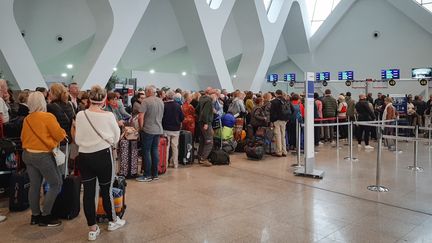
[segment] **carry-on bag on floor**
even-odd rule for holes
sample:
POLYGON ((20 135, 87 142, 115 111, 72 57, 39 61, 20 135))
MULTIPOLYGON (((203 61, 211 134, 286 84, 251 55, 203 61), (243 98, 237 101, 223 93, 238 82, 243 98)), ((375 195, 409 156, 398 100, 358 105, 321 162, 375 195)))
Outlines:
POLYGON ((179 163, 184 164, 182 165, 192 164, 194 159, 194 155, 193 142, 192 133, 188 131, 183 130, 181 131, 180 132, 178 150, 178 159, 179 163))
POLYGON ((119 165, 119 171, 118 175, 123 176, 127 178, 133 178, 138 176, 138 154, 137 141, 133 140, 121 139, 119 142, 119 150, 120 156, 119 165))
POLYGON ((158 170, 158 174, 163 174, 166 172, 167 168, 167 138, 163 136, 161 136, 159 142, 159 157, 158 170))
POLYGON ((30 184, 30 180, 28 174, 24 169, 23 171, 15 172, 11 175, 10 180, 10 188, 9 193, 10 191, 9 204, 9 210, 12 211, 23 211, 29 208, 28 194, 29 192, 30 184))
POLYGON ((215 142, 213 149, 210 154, 209 153, 208 160, 214 165, 229 165, 230 163, 230 159, 229 154, 222 149, 223 147, 223 142, 221 134, 219 134, 220 139, 219 140, 216 145, 216 143, 215 142))
MULTIPOLYGON (((124 215, 126 210, 125 196, 127 183, 125 177, 119 176, 115 178, 113 185, 112 195, 113 197, 114 207, 117 217, 118 215, 121 219, 124 215)), ((99 196, 97 209, 96 212, 96 218, 97 222, 103 222, 108 220, 106 213, 103 208, 103 204, 102 197, 99 196)))
MULTIPOLYGON (((63 180, 62 188, 56 199, 52 209, 52 213, 51 214, 60 218, 69 220, 74 218, 78 216, 80 211, 80 199, 81 181, 81 177, 73 174, 69 175, 68 168, 68 161, 66 158, 65 168, 65 177, 63 180)), ((68 158, 67 152, 65 157, 68 158)))
POLYGON ((248 159, 255 160, 261 160, 264 156, 265 151, 264 150, 264 146, 261 144, 263 143, 251 143, 246 146, 245 147, 245 151, 248 159))

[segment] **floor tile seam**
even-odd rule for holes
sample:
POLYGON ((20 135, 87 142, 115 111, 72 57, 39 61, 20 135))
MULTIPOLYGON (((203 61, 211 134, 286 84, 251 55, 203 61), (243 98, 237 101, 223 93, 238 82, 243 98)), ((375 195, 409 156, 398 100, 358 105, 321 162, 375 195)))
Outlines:
POLYGON ((314 189, 320 190, 331 193, 341 195, 348 197, 357 199, 369 202, 381 204, 387 206, 401 209, 409 211, 426 215, 431 216, 432 216, 432 213, 425 212, 418 210, 408 208, 391 204, 384 202, 377 201, 348 194, 330 190, 325 188, 322 188, 304 183, 291 180, 269 175, 264 173, 260 173, 256 171, 252 171, 244 168, 240 168, 236 167, 231 164, 230 163, 229 167, 234 169, 241 170, 267 177, 286 182, 293 184, 302 185, 302 186, 314 189))
POLYGON ((402 240, 407 236, 414 231, 415 231, 418 226, 415 227, 407 233, 401 237, 396 241, 394 242, 396 243, 402 240))
POLYGON ((179 234, 186 238, 187 239, 191 241, 193 240, 189 237, 183 234, 181 234, 182 229, 179 229, 174 231, 169 234, 165 235, 159 235, 151 239, 143 241, 145 242, 149 242, 159 239, 170 236, 175 234, 179 234))

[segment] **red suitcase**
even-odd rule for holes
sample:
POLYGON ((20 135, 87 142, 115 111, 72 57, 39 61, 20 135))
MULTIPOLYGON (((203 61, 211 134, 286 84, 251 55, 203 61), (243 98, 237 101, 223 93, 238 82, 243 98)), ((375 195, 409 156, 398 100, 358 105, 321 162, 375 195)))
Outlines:
POLYGON ((168 164, 167 166, 167 138, 163 136, 160 137, 159 146, 159 157, 158 170, 158 174, 163 174, 166 172, 168 164))

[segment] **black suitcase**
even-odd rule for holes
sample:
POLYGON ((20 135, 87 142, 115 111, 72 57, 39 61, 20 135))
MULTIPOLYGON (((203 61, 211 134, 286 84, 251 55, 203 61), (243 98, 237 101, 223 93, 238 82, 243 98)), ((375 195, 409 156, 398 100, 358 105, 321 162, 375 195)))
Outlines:
POLYGON ((134 178, 138 176, 138 145, 137 147, 138 142, 134 140, 121 139, 119 143, 120 153, 120 166, 118 175, 123 176, 127 178, 134 178))
POLYGON ((209 161, 214 165, 229 165, 230 163, 230 159, 229 154, 222 150, 213 150, 210 154, 208 158, 209 161))
POLYGON ((10 211, 23 211, 29 208, 28 194, 29 192, 30 184, 30 180, 28 175, 26 171, 21 171, 19 172, 15 172, 11 175, 10 182, 10 188, 9 207, 10 211))
POLYGON ((265 151, 263 146, 261 145, 255 145, 253 146, 245 146, 245 151, 248 158, 248 159, 255 160, 260 160, 263 158, 265 151))
POLYGON ((179 152, 178 153, 178 159, 179 163, 184 164, 182 165, 192 164, 194 159, 194 150, 192 133, 190 131, 186 131, 182 130, 181 132, 180 130, 179 143, 178 148, 179 152))
POLYGON ((81 176, 69 175, 63 180, 63 183, 61 191, 58 195, 53 206, 51 214, 60 218, 69 220, 74 218, 78 216, 80 211, 80 198, 81 180, 81 176))

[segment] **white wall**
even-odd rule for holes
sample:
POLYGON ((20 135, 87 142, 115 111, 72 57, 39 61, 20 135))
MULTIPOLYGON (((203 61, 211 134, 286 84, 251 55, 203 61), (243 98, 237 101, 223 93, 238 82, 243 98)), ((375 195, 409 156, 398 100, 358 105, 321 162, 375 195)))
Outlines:
POLYGON ((143 71, 138 71, 132 70, 132 78, 137 78, 137 87, 144 87, 148 85, 154 85, 158 88, 166 87, 170 87, 172 89, 180 88, 183 90, 187 90, 196 91, 200 90, 200 86, 198 82, 198 77, 194 75, 190 75, 182 76, 181 74, 169 73, 159 73, 157 72, 153 74, 143 71))
MULTIPOLYGON (((305 79, 304 76, 304 71, 299 68, 293 61, 290 60, 285 62, 278 65, 273 66, 269 69, 269 73, 275 73, 279 74, 279 80, 281 80, 282 81, 284 77, 283 74, 288 73, 296 73, 296 80, 298 81, 302 81, 305 79)), ((278 89, 280 89, 284 91, 289 93, 293 92, 300 93, 304 91, 298 87, 302 86, 298 84, 293 87, 289 87, 288 83, 283 83, 279 82, 276 87, 271 84, 273 83, 270 83, 265 80, 262 85, 260 89, 264 92, 269 91, 274 91, 278 89)))

